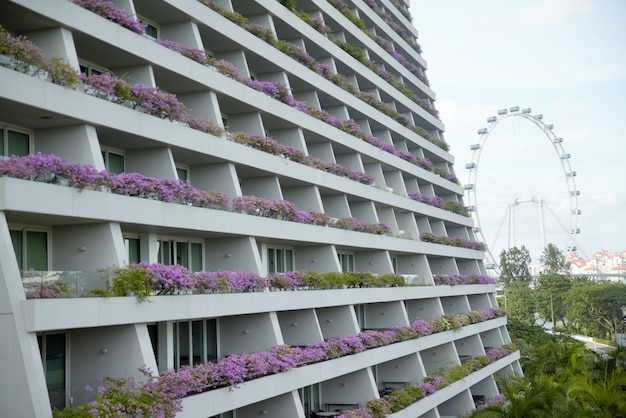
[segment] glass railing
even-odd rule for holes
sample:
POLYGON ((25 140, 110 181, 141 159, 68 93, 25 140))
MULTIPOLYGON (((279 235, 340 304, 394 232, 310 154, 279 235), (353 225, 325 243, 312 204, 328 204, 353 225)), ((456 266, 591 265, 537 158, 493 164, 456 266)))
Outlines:
POLYGON ((101 278, 101 273, 97 271, 38 271, 30 270, 21 272, 22 283, 28 299, 59 298, 84 297, 90 296, 91 290, 98 288, 105 288, 107 284, 105 280, 101 278))

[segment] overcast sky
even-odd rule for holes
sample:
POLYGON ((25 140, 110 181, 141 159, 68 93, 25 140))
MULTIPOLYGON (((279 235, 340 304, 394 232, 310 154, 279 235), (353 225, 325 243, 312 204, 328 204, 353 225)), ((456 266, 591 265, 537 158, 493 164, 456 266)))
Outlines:
MULTIPOLYGON (((500 109, 518 105, 544 115, 544 122, 554 124, 554 134, 565 139, 562 146, 571 154, 570 165, 576 173, 576 187, 582 192, 577 201, 582 214, 579 218, 578 250, 587 257, 602 248, 612 253, 626 249, 626 0, 538 0, 516 1, 490 0, 411 0, 411 12, 428 67, 427 75, 437 96, 436 106, 446 127, 445 137, 455 158, 455 170, 462 183, 468 182, 468 173, 464 166, 474 158, 468 147, 479 140, 476 130, 487 126, 486 119, 500 109)), ((529 173, 519 169, 519 178, 524 179, 529 173)), ((558 155, 554 152, 554 163, 561 164, 558 155)), ((488 164, 486 157, 481 163, 488 164)))

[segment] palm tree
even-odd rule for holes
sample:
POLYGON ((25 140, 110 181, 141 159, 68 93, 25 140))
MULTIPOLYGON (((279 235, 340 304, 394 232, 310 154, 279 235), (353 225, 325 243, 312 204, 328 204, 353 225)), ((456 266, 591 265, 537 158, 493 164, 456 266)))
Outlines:
POLYGON ((540 418, 569 417, 573 416, 561 385, 549 377, 544 376, 532 381, 526 377, 518 375, 513 376, 498 380, 500 391, 506 398, 505 402, 487 405, 474 411, 470 417, 474 418, 540 418))
POLYGON ((609 358, 603 361, 605 362, 604 375, 596 379, 593 373, 586 376, 578 376, 572 380, 567 391, 567 397, 573 402, 579 406, 581 413, 580 417, 607 418, 626 418, 626 370, 619 368, 610 368, 616 364, 609 358))
POLYGON ((531 378, 537 377, 543 375, 555 376, 561 383, 565 382, 571 377, 579 375, 587 371, 588 363, 593 361, 593 353, 578 342, 560 341, 561 342, 550 341, 531 350, 527 358, 523 362, 524 374, 531 378))

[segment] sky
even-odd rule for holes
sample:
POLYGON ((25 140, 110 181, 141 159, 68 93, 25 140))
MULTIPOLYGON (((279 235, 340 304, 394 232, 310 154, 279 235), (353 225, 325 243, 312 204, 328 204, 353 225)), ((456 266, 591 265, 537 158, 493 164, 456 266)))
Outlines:
MULTIPOLYGON (((533 114, 544 114, 543 122, 554 125, 553 134, 563 138, 562 147, 572 157, 568 160, 572 170, 576 172, 575 185, 580 192, 578 207, 582 212, 578 219, 577 249, 586 259, 601 248, 612 253, 626 249, 626 0, 537 0, 515 1, 491 0, 411 0, 411 13, 428 66, 427 75, 437 98, 435 105, 446 128, 444 135, 455 161, 455 171, 462 184, 469 183, 469 174, 464 165, 475 158, 469 147, 480 140, 477 130, 488 126, 486 118, 497 114, 497 110, 511 107, 532 108, 533 114)), ((498 163, 512 185, 515 181, 528 185, 532 176, 551 164, 561 167, 561 162, 549 139, 543 134, 549 149, 532 145, 507 156, 504 144, 526 142, 518 138, 527 128, 509 128, 498 143, 494 133, 514 118, 499 122, 485 142, 478 167, 477 197, 478 211, 485 235, 501 235, 504 215, 484 218, 480 211, 498 191, 481 188, 481 173, 495 172, 498 163), (516 168, 515 161, 525 161, 524 167, 516 168), (495 145, 503 147, 496 152, 495 145)), ((567 195, 567 181, 560 167, 553 176, 562 176, 563 189, 567 195)), ((543 223, 550 224, 547 214, 543 223)))

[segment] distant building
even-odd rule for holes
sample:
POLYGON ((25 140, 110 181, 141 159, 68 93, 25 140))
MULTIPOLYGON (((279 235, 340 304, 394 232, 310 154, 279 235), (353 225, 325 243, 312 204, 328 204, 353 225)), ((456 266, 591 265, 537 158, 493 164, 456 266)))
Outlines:
POLYGON ((626 279, 626 251, 622 251, 611 254, 606 250, 602 249, 594 253, 590 258, 586 259, 582 258, 578 253, 574 253, 570 254, 568 260, 571 265, 571 271, 572 275, 584 275, 601 280, 624 282, 626 279))

